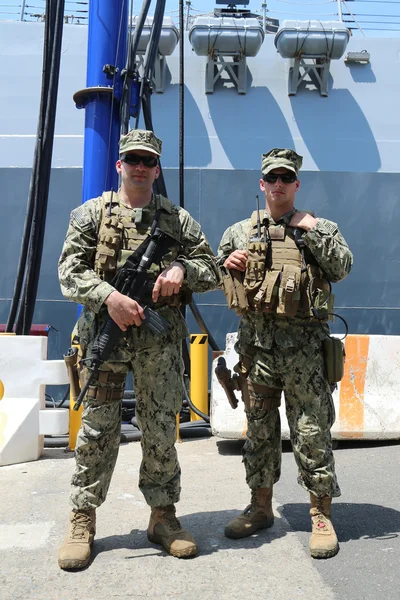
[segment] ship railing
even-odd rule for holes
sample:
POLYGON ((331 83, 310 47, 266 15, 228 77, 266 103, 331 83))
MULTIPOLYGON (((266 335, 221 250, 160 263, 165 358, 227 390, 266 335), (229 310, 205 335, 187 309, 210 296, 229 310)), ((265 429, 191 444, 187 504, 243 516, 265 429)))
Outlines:
MULTIPOLYGON (((252 9, 253 15, 257 15, 263 26, 265 33, 275 34, 279 27, 280 20, 300 18, 301 19, 326 20, 336 19, 343 22, 356 35, 364 35, 364 37, 399 37, 400 27, 400 0, 302 0, 259 0, 260 9, 252 9)), ((45 0, 24 0, 17 2, 10 0, 0 0, 0 20, 45 21, 45 0)), ((65 0, 65 23, 87 25, 89 0, 65 0)), ((199 16, 212 15, 212 12, 196 7, 196 3, 202 5, 201 0, 185 0, 185 29, 188 31, 194 19, 199 16)), ((178 0, 174 0, 177 8, 164 12, 172 16, 178 12, 178 0)), ((142 0, 136 0, 138 6, 142 0)))

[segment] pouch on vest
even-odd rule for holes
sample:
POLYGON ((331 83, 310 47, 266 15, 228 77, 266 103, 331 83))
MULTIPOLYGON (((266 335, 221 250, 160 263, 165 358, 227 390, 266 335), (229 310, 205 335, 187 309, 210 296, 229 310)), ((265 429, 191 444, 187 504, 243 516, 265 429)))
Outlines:
POLYGON ((280 282, 279 285, 279 300, 277 310, 277 314, 288 316, 295 316, 297 312, 300 299, 301 266, 292 265, 284 265, 282 269, 280 282))
POLYGON ((247 293, 251 294, 257 292, 261 285, 264 279, 264 275, 266 267, 266 258, 268 247, 268 243, 259 241, 249 242, 247 248, 248 254, 244 282, 244 287, 247 293))
POLYGON ((327 378, 328 382, 332 384, 341 381, 344 373, 345 351, 343 342, 339 338, 331 337, 331 336, 323 340, 323 352, 327 378))
POLYGON ((104 273, 108 278, 116 272, 117 268, 117 257, 122 244, 122 239, 124 227, 117 217, 104 217, 99 231, 99 235, 95 259, 95 265, 96 271, 101 277, 104 273))
POLYGON ((223 276, 222 280, 224 292, 226 297, 229 309, 234 309, 239 315, 244 313, 248 308, 248 304, 244 287, 242 281, 242 273, 236 269, 228 270, 222 269, 223 276))
POLYGON ((276 303, 278 296, 278 283, 281 273, 280 271, 267 271, 261 286, 253 300, 253 302, 255 309, 264 312, 271 312, 275 310, 276 303))

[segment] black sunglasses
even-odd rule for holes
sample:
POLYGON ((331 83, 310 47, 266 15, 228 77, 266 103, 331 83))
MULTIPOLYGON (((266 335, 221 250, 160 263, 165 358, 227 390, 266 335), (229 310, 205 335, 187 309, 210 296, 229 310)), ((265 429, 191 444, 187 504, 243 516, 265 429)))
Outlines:
POLYGON ((158 163, 158 158, 155 156, 147 156, 149 155, 144 156, 133 153, 128 153, 130 154, 125 154, 121 156, 121 160, 126 163, 132 165, 139 165, 141 161, 145 167, 151 168, 155 167, 158 163))
POLYGON ((279 178, 283 184, 289 184, 294 183, 297 179, 297 177, 295 173, 286 173, 280 174, 270 173, 265 175, 264 175, 263 179, 265 182, 272 183, 276 183, 279 178))

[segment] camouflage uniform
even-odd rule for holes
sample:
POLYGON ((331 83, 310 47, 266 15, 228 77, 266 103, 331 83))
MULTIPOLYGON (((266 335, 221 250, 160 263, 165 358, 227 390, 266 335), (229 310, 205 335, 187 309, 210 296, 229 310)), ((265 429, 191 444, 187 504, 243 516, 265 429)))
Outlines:
MULTIPOLYGON (((298 481, 302 487, 319 497, 340 495, 340 490, 336 479, 330 432, 335 416, 330 387, 326 379, 322 351, 322 341, 329 333, 328 325, 317 320, 278 316, 274 313, 247 311, 241 318, 236 347, 241 363, 249 365, 247 373, 250 393, 256 406, 246 408, 248 424, 247 437, 243 451, 247 482, 252 491, 261 488, 270 488, 280 479, 281 459, 281 442, 279 406, 282 390, 285 397, 286 409, 294 455, 299 471, 298 481)), ((329 281, 336 282, 346 277, 352 267, 352 255, 336 224, 324 219, 319 219, 316 226, 302 236, 306 246, 324 272, 329 281)), ((221 266, 233 250, 246 250, 252 222, 248 218, 228 228, 223 235, 218 252, 218 262, 221 266)), ((284 160, 265 165, 268 155, 263 155, 263 173, 273 168, 284 167, 296 172, 289 161, 284 160)), ((294 210, 279 219, 277 223, 268 215, 270 225, 283 224, 288 226, 294 210)))
MULTIPOLYGON (((127 375, 128 371, 133 370, 137 404, 136 415, 142 434, 141 442, 143 455, 139 478, 139 486, 148 504, 153 507, 167 506, 178 501, 180 492, 180 469, 175 448, 176 434, 176 416, 180 410, 182 398, 182 372, 181 341, 189 333, 178 307, 164 306, 159 302, 154 307, 169 323, 169 329, 161 335, 155 334, 144 324, 139 327, 131 327, 123 334, 108 361, 101 365, 101 371, 127 375)), ((94 198, 72 212, 69 227, 59 263, 59 278, 64 297, 85 305, 75 329, 84 356, 91 356, 91 346, 97 334, 102 328, 108 315, 104 301, 114 289, 111 284, 101 279, 93 269, 101 217, 101 198, 94 198)), ((86 397, 76 451, 76 469, 72 478, 72 490, 70 502, 74 510, 88 510, 100 506, 105 499, 118 454, 121 420, 121 402, 110 393, 103 402, 86 397)), ((185 286, 193 292, 203 292, 216 288, 218 277, 211 249, 197 222, 183 209, 173 205, 173 214, 179 223, 182 250, 177 259, 186 267, 185 286)), ((146 208, 132 209, 132 220, 140 216, 140 222, 150 226, 154 219, 156 207, 154 199, 146 208)), ((105 386, 99 381, 98 387, 105 386)))

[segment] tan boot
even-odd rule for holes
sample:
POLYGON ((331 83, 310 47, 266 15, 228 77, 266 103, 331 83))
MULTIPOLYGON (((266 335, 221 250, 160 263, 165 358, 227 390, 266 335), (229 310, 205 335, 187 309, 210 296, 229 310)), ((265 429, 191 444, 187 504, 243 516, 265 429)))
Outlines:
POLYGON ((96 520, 95 509, 89 510, 71 511, 68 535, 59 551, 58 563, 60 568, 65 570, 74 569, 82 569, 88 565, 91 555, 91 550, 95 533, 96 520))
POLYGON ((318 498, 314 495, 310 493, 311 507, 310 513, 312 521, 312 533, 309 545, 312 558, 329 558, 335 556, 339 550, 338 540, 331 520, 331 497, 318 498))
POLYGON ((180 558, 196 556, 198 550, 197 545, 191 534, 184 530, 176 516, 175 505, 171 505, 164 507, 152 507, 150 519, 147 532, 147 536, 150 541, 157 544, 161 544, 166 551, 173 556, 180 558))
POLYGON ((274 522, 274 515, 272 509, 272 487, 270 488, 260 488, 252 491, 251 500, 251 504, 247 506, 243 513, 231 521, 225 528, 225 534, 227 537, 237 539, 249 536, 256 532, 257 530, 271 527, 274 522))

